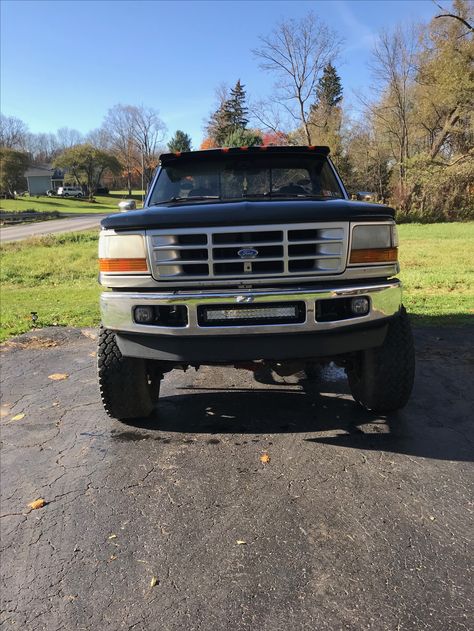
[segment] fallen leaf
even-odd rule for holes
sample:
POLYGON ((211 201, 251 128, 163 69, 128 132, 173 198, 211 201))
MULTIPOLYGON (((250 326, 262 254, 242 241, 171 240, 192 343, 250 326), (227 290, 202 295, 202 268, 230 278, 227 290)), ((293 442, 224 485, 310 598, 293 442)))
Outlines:
POLYGON ((44 507, 46 503, 44 499, 42 498, 40 498, 28 504, 28 508, 29 507, 33 510, 35 510, 44 507))
POLYGON ((112 561, 117 559, 117 556, 115 555, 111 555, 110 558, 111 562, 112 561))
POLYGON ((17 421, 22 419, 26 416, 24 415, 26 414, 20 413, 11 418, 11 421, 17 421))
POLYGON ((108 539, 111 540, 109 539, 113 539, 117 538, 117 535, 115 534, 111 534, 112 535, 109 535, 108 539))
POLYGON ((96 357, 96 352, 93 352, 89 353, 89 356, 92 357, 96 357))
POLYGON ((8 416, 10 407, 11 407, 10 404, 1 404, 0 407, 0 418, 4 418, 4 417, 8 416))
POLYGON ((242 540, 237 540, 236 543, 238 545, 246 545, 247 543, 246 541, 242 540))
POLYGON ((271 458, 270 457, 267 453, 263 453, 260 457, 260 461, 265 464, 270 462, 271 458))
POLYGON ((54 381, 58 381, 67 379, 69 376, 68 374, 62 373, 55 373, 50 375, 49 374, 48 378, 54 381))
POLYGON ((153 576, 150 582, 150 587, 152 588, 158 584, 158 578, 155 576, 153 576))

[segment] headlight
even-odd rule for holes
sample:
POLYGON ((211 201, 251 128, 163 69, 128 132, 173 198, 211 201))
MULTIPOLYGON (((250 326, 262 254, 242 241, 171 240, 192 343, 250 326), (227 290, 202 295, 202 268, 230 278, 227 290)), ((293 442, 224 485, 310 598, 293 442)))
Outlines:
POLYGON ((101 272, 114 273, 148 273, 148 268, 144 236, 139 234, 117 234, 113 231, 102 231, 99 236, 99 268, 101 272))
POLYGON ((358 225, 353 228, 352 235, 351 251, 350 255, 349 264, 384 263, 397 261, 398 255, 397 247, 398 245, 398 238, 395 224, 371 224, 367 225, 358 225))

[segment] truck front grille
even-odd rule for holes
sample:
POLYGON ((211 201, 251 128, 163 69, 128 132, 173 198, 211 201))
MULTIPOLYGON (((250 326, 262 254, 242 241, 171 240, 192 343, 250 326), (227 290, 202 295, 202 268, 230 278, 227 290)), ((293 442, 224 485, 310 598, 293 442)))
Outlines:
POLYGON ((218 228, 161 230, 147 231, 148 244, 153 276, 156 280, 180 282, 209 280, 247 280, 259 278, 297 277, 340 274, 344 271, 347 257, 348 237, 348 223, 324 223, 218 228))

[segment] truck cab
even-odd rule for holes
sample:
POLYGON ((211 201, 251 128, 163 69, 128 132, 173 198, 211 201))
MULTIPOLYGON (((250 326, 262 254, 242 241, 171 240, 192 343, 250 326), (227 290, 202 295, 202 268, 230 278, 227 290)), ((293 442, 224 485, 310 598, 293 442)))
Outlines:
POLYGON ((111 417, 125 419, 149 416, 158 402, 160 381, 168 371, 204 365, 267 366, 279 374, 303 370, 310 380, 315 364, 333 361, 345 368, 353 398, 367 409, 383 413, 404 407, 409 397, 414 379, 414 349, 409 320, 403 307, 398 258, 398 240, 393 208, 351 200, 329 156, 329 147, 286 147, 247 147, 164 154, 142 209, 110 216, 102 221, 99 243, 99 280, 106 290, 101 295, 101 327, 98 346, 99 385, 104 406, 111 417))

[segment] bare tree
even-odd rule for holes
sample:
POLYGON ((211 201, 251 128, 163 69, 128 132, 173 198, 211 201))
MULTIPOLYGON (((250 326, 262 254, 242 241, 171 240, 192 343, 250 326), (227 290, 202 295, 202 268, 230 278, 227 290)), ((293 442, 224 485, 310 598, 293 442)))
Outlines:
POLYGON ((312 144, 311 130, 308 124, 309 106, 314 99, 317 82, 325 66, 337 56, 341 43, 337 35, 311 12, 300 20, 292 19, 280 22, 268 37, 260 37, 261 46, 253 51, 255 55, 260 61, 260 66, 263 70, 277 74, 276 92, 273 99, 289 113, 291 117, 302 125, 308 144, 312 144))
POLYGON ((130 106, 118 104, 109 110, 104 121, 103 128, 105 134, 109 136, 111 147, 121 163, 126 174, 128 194, 132 195, 132 174, 137 158, 137 154, 133 131, 133 117, 130 106))
POLYGON ((84 136, 78 130, 65 127, 61 127, 63 128, 58 129, 56 133, 57 142, 60 149, 64 150, 84 142, 84 136))
POLYGON ((23 150, 25 149, 28 135, 28 127, 21 119, 1 114, 0 117, 0 146, 7 148, 23 150))
POLYGON ((25 142, 25 148, 31 155, 35 164, 47 164, 54 160, 60 152, 60 148, 57 141, 56 135, 52 133, 39 133, 35 134, 31 133, 27 135, 25 142))
POLYGON ((371 66, 375 83, 372 89, 373 93, 378 93, 380 97, 379 103, 375 106, 362 99, 369 110, 371 115, 377 119, 379 128, 385 132, 393 149, 393 153, 398 165, 401 184, 405 182, 405 164, 410 154, 410 147, 411 115, 413 108, 413 88, 416 71, 417 38, 414 30, 404 32, 398 27, 393 33, 382 32, 372 54, 373 61, 371 66))
POLYGON ((92 145, 95 148, 107 151, 113 151, 113 144, 108 130, 103 126, 89 132, 85 137, 85 142, 92 145))
POLYGON ((286 131, 289 127, 287 117, 283 117, 281 107, 271 99, 262 99, 254 102, 250 102, 249 107, 249 112, 252 118, 252 120, 256 122, 256 127, 261 127, 263 130, 276 133, 286 131))
POLYGON ((118 104, 109 110, 103 124, 103 128, 110 139, 111 147, 123 166, 126 175, 128 192, 130 196, 132 192, 132 172, 136 169, 141 170, 144 186, 148 186, 157 162, 156 155, 159 144, 163 142, 166 129, 156 110, 142 106, 135 106, 118 104))
POLYGON ((165 139, 166 127, 155 109, 142 106, 130 106, 130 111, 133 123, 132 128, 132 135, 136 146, 140 152, 142 177, 145 190, 150 183, 155 169, 158 163, 158 149, 165 139))

